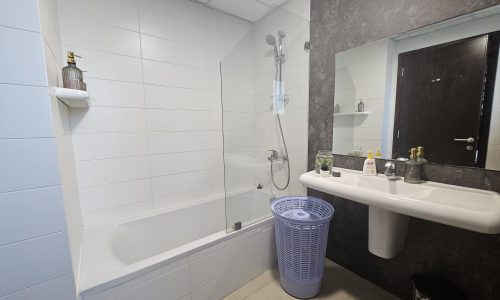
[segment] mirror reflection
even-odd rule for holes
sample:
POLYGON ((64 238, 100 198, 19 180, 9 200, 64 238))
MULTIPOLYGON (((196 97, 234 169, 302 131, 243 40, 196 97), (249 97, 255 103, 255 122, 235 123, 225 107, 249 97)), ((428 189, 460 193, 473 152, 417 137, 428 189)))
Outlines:
POLYGON ((368 44, 336 54, 333 144, 333 153, 365 157, 369 149, 383 158, 407 158, 409 149, 419 146, 424 147, 427 160, 432 163, 477 167, 500 170, 500 98, 500 74, 498 66, 500 35, 500 12, 490 9, 368 44))

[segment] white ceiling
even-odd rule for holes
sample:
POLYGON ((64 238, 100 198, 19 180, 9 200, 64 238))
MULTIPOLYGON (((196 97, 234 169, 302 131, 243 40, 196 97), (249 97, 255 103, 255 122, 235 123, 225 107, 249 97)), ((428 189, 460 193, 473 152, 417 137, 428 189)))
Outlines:
POLYGON ((239 17, 254 23, 269 13, 275 8, 281 5, 288 0, 194 0, 216 9, 239 17))

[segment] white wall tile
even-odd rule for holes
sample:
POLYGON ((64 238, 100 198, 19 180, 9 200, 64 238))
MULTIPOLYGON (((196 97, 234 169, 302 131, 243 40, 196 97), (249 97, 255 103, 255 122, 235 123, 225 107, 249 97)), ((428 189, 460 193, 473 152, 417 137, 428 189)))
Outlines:
POLYGON ((210 145, 210 136, 208 132, 196 131, 191 132, 149 132, 149 148, 150 154, 154 154, 171 153, 189 151, 208 150, 210 145))
POLYGON ((147 109, 148 129, 150 131, 186 131, 209 130, 210 128, 209 111, 197 111, 175 110, 153 109, 147 109))
MULTIPOLYGON (((206 199, 208 195, 212 194, 212 188, 206 184, 199 187, 195 187, 191 190, 184 192, 180 194, 171 195, 154 199, 154 205, 156 209, 160 209, 166 207, 171 207, 180 205, 192 202, 201 199, 206 199)), ((224 208, 220 206, 219 214, 212 214, 213 221, 214 220, 224 221, 224 208)), ((219 229, 223 230, 224 226, 223 224, 219 229)))
POLYGON ((91 212, 109 209, 120 206, 143 202, 152 199, 151 184, 151 180, 149 179, 144 179, 121 182, 89 187, 84 187, 79 190, 81 203, 82 203, 82 213, 87 214, 91 212))
POLYGON ((0 246, 6 244, 20 241, 65 230, 66 226, 61 187, 49 187, 47 188, 33 189, 16 192, 4 193, 0 193, 0 246), (14 229, 13 224, 15 224, 15 231, 14 229))
POLYGON ((175 300, 189 293, 189 267, 186 266, 177 270, 158 277, 147 282, 139 286, 133 288, 119 295, 113 299, 120 300, 135 300, 139 299, 158 300, 175 300))
POLYGON ((146 102, 146 107, 151 108, 177 109, 196 110, 208 110, 210 106, 208 93, 207 91, 191 89, 150 85, 144 85, 146 102))
POLYGON ((111 209, 103 210, 98 211, 84 214, 83 217, 84 226, 92 226, 100 224, 108 221, 125 218, 139 214, 153 211, 153 203, 150 199, 146 201, 132 204, 128 205, 122 205, 111 209))
POLYGON ((52 128, 51 105, 47 87, 35 87, 15 85, 0 84, 0 138, 20 138, 43 137, 51 137, 55 135, 52 128))
POLYGON ((174 17, 175 18, 179 18, 185 21, 204 27, 206 22, 206 14, 207 9, 195 3, 190 2, 181 0, 171 0, 167 1, 159 0, 139 0, 141 7, 145 8, 150 11, 165 14, 164 18, 174 17))
POLYGON ((71 300, 76 299, 76 292, 74 276, 73 274, 69 274, 36 285, 20 291, 8 295, 4 297, 0 297, 1 300, 29 300, 33 299, 42 300, 52 300, 56 299, 65 300, 71 300))
POLYGON ((148 157, 142 156, 136 157, 120 158, 85 161, 76 162, 77 170, 77 176, 80 187, 85 187, 112 183, 146 178, 150 176, 150 169, 148 157))
POLYGON ((85 295, 84 300, 97 300, 116 299, 117 296, 126 297, 128 291, 136 297, 131 299, 137 299, 142 297, 137 296, 137 292, 148 293, 146 299, 164 299, 155 297, 165 297, 166 293, 177 297, 173 298, 175 299, 179 298, 189 292, 189 286, 187 286, 187 293, 185 290, 187 285, 189 285, 189 271, 186 270, 188 262, 187 257, 173 262, 165 266, 145 274, 137 278, 130 280, 125 283, 106 290, 94 295, 85 295), (144 289, 144 288, 149 289, 156 292, 151 294, 144 289), (174 288, 170 286, 169 280, 176 284, 174 288), (168 290, 168 292, 166 292, 160 287, 162 286, 168 290), (171 291, 177 288, 176 292, 171 291), (164 280, 169 279, 167 282, 164 280))
MULTIPOLYGON (((58 17, 57 0, 46 0, 44 1, 38 1, 38 7, 40 22, 40 26, 42 35, 47 45, 51 49, 51 54, 55 57, 58 64, 60 67, 60 62, 59 60, 61 55, 60 42, 59 21, 58 17)), ((45 52, 46 56, 50 52, 45 52)))
POLYGON ((213 281, 192 293, 192 300, 213 299, 220 299, 234 291, 262 273, 261 256, 256 258, 252 259, 245 262, 238 268, 213 281))
POLYGON ((0 296, 4 296, 11 293, 24 289, 39 283, 65 275, 72 272, 68 245, 67 232, 58 233, 0 247, 0 270, 0 296))
POLYGON ((80 48, 63 44, 63 51, 65 57, 67 51, 71 51, 82 57, 77 59, 77 66, 82 70, 87 71, 84 74, 84 78, 93 78, 142 83, 142 71, 140 58, 120 55, 80 48))
POLYGON ((99 107, 92 107, 89 109, 77 109, 71 110, 71 124, 73 133, 133 133, 146 132, 146 117, 144 109, 136 108, 99 107))
POLYGON ((151 155, 150 157, 151 167, 151 176, 155 177, 165 175, 201 170, 208 169, 211 167, 211 157, 209 151, 191 152, 151 155))
POLYGON ((250 130, 255 129, 255 114, 253 113, 228 112, 223 112, 224 130, 250 130))
POLYGON ((43 48, 42 37, 40 33, 31 32, 4 27, 0 27, 0 39, 4 45, 10 45, 7 47, 0 47, 0 69, 3 70, 0 74, 0 83, 6 83, 30 85, 43 86, 47 86, 47 79, 45 61, 43 54, 43 48), (9 72, 5 72, 5 70, 9 70, 9 72))
POLYGON ((97 134, 73 134, 73 138, 75 159, 77 161, 124 157, 148 155, 148 146, 147 133, 99 133, 97 134))
POLYGON ((129 107, 144 107, 144 96, 143 85, 139 83, 133 83, 98 79, 86 78, 87 87, 92 105, 97 106, 129 107))
POLYGON ((204 47, 206 43, 206 31, 204 27, 192 23, 188 21, 183 20, 183 16, 174 17, 159 13, 146 9, 140 9, 140 22, 141 32, 151 35, 167 39, 200 47, 204 47))
POLYGON ((259 233, 240 241, 239 241, 211 254, 191 263, 191 289, 196 290, 208 283, 236 268, 243 263, 242 257, 243 257, 249 260, 253 257, 260 257, 261 245, 261 234, 259 233))
POLYGON ((83 20, 100 23, 123 28, 136 31, 139 30, 137 6, 137 0, 109 0, 105 1, 97 0, 87 0, 84 2, 77 0, 58 0, 58 4, 59 14, 64 15, 69 15, 83 20))
POLYGON ((274 228, 272 227, 262 231, 262 244, 263 266, 263 271, 273 268, 276 268, 277 264, 277 258, 276 241, 275 237, 274 228))
MULTIPOLYGON (((251 95, 233 94, 224 92, 222 95, 222 99, 224 107, 224 112, 255 112, 255 96, 251 95)), ((216 94, 216 101, 220 104, 220 94, 216 94)), ((270 97, 268 101, 270 104, 270 97)), ((269 111, 269 104, 267 108, 269 111)))
POLYGON ((144 78, 144 82, 148 84, 152 84, 176 87, 188 88, 204 90, 208 89, 207 77, 208 75, 206 70, 199 69, 160 62, 147 60, 143 60, 144 78))
POLYGON ((155 198, 166 197, 174 195, 188 192, 192 190, 202 189, 206 189, 211 188, 211 172, 208 170, 201 171, 196 171, 187 173, 183 173, 171 175, 152 178, 152 183, 153 197, 155 198))
POLYGON ((3 26, 10 27, 32 31, 39 32, 40 30, 39 16, 37 8, 37 0, 23 0, 19 1, 1 0, 0 5, 3 8, 0 12, 0 25, 3 26))
POLYGON ((65 45, 90 49, 119 54, 137 57, 141 57, 141 46, 139 33, 137 32, 87 21, 65 16, 60 16, 59 19, 61 25, 60 36, 61 40, 65 45))
POLYGON ((199 47, 189 45, 149 35, 143 34, 141 36, 142 53, 142 57, 146 59, 170 63, 172 64, 188 66, 201 69, 207 68, 206 51, 199 47))
POLYGON ((58 185, 60 184, 59 170, 53 166, 58 166, 57 149, 54 138, 44 138, 42 139, 6 139, 0 140, 0 164, 2 167, 0 170, 0 192, 16 191, 25 189, 49 186, 58 185))
POLYGON ((229 130, 224 132, 224 149, 229 150, 232 148, 238 148, 243 147, 247 148, 251 147, 255 147, 256 143, 256 135, 255 131, 251 130, 246 131, 242 130, 233 131, 229 130))

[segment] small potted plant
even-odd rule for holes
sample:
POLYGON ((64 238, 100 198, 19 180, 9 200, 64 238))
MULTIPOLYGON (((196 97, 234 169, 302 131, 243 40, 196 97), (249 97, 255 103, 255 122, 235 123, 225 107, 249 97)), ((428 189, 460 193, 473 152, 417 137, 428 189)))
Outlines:
POLYGON ((325 159, 324 158, 321 162, 320 169, 320 175, 324 177, 330 176, 331 173, 329 165, 327 160, 325 159))

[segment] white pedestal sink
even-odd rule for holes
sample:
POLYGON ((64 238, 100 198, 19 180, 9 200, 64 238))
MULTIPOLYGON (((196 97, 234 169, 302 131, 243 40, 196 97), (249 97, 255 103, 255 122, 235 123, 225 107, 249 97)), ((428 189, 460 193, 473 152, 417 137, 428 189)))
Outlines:
POLYGON ((314 171, 300 175, 300 181, 304 186, 347 199, 364 204, 369 205, 369 251, 381 257, 388 258, 394 257, 404 246, 404 242, 409 216, 415 217, 481 233, 494 234, 500 233, 500 195, 494 192, 432 182, 425 182, 421 184, 407 184, 403 180, 389 181, 384 175, 372 176, 363 176, 362 172, 354 170, 335 168, 335 171, 341 172, 341 177, 322 177, 314 171))

